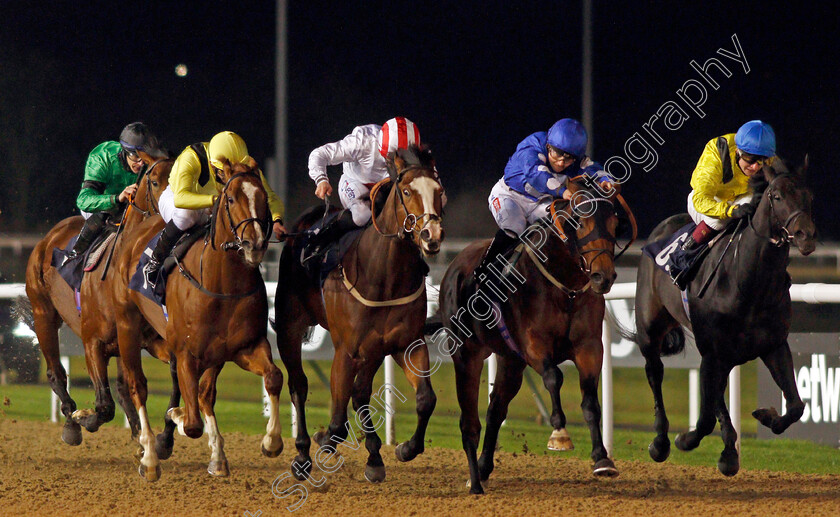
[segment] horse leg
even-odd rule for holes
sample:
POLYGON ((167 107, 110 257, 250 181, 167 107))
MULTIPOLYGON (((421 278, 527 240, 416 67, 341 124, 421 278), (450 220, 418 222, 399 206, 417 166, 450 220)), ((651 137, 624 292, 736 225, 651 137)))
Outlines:
POLYGON ((146 407, 147 391, 147 381, 142 369, 141 356, 141 344, 135 332, 141 325, 139 312, 133 311, 118 321, 118 340, 122 365, 126 383, 128 386, 131 399, 137 411, 140 423, 140 429, 139 442, 143 450, 143 455, 140 460, 139 473, 148 481, 156 481, 160 478, 161 472, 160 463, 154 447, 154 435, 149 421, 146 407))
POLYGON ((785 397, 787 411, 784 416, 779 415, 775 408, 758 408, 752 414, 761 424, 771 429, 774 434, 782 434, 789 426, 800 419, 804 411, 804 403, 799 395, 795 380, 791 354, 789 346, 786 342, 785 345, 777 348, 761 357, 762 360, 776 383, 781 389, 785 397))
POLYGON ((139 418, 136 409, 131 401, 128 385, 125 380, 121 361, 117 360, 117 398, 118 402, 125 413, 127 419, 129 424, 132 439, 137 439, 140 428, 139 418))
POLYGON ((331 390, 331 420, 326 432, 320 430, 313 436, 313 440, 320 446, 328 445, 333 446, 344 441, 350 431, 347 416, 347 406, 351 396, 353 381, 356 375, 356 371, 351 357, 339 349, 336 353, 332 363, 330 384, 331 390))
POLYGON ((366 360, 360 368, 353 384, 352 393, 353 407, 356 412, 356 422, 365 434, 365 446, 369 454, 365 467, 364 476, 370 483, 379 483, 385 480, 386 474, 385 467, 380 452, 382 442, 376 431, 379 426, 384 422, 384 418, 380 415, 379 420, 376 424, 371 411, 370 401, 372 392, 373 377, 382 363, 381 359, 376 361, 366 360))
POLYGON ((172 386, 169 403, 165 417, 165 426, 163 431, 156 436, 156 452, 160 460, 168 459, 172 455, 174 444, 174 433, 177 425, 172 418, 170 412, 179 408, 181 396, 178 382, 177 365, 177 361, 174 355, 170 354, 170 359, 169 363, 172 386))
POLYGON ((295 444, 298 454, 293 460, 291 469, 297 480, 303 481, 311 470, 312 464, 310 453, 311 440, 307 430, 305 410, 305 405, 308 395, 308 380, 303 370, 300 346, 289 346, 290 343, 300 343, 301 339, 294 340, 288 339, 281 345, 280 333, 278 335, 278 348, 289 377, 288 382, 290 397, 295 410, 297 421, 297 435, 295 439, 295 444))
POLYGON ((700 415, 694 430, 677 436, 674 443, 680 450, 687 451, 695 449, 700 443, 702 439, 713 431, 715 426, 716 400, 723 394, 718 394, 720 387, 720 369, 714 360, 703 356, 700 367, 701 387, 700 415))
POLYGON ((217 392, 216 387, 217 378, 224 365, 208 368, 200 378, 199 393, 199 406, 204 416, 208 437, 208 445, 211 451, 211 458, 207 470, 210 475, 220 477, 227 477, 230 473, 227 459, 224 452, 224 440, 219 431, 214 411, 217 392))
POLYGON ((467 485, 472 494, 484 494, 480 479, 477 457, 481 428, 478 410, 478 402, 480 379, 483 366, 483 358, 475 354, 466 353, 465 347, 471 345, 466 341, 453 358, 455 367, 457 396, 461 411, 460 426, 462 437, 462 444, 468 461, 470 478, 467 485))
POLYGON ((659 348, 649 345, 645 347, 640 346, 646 362, 645 367, 646 376, 654 398, 655 424, 656 437, 649 445, 648 449, 650 457, 657 462, 663 462, 670 456, 670 441, 668 436, 669 422, 666 413, 662 391, 662 384, 664 376, 664 367, 659 354, 659 348))
POLYGON ((568 432, 565 428, 566 422, 566 417, 562 409, 560 394, 560 390, 563 384, 564 376, 558 367, 550 361, 546 361, 543 365, 542 379, 552 401, 552 413, 550 418, 550 422, 554 430, 552 432, 547 445, 547 449, 560 451, 567 450, 573 450, 574 447, 568 432))
POLYGON ((178 407, 167 410, 167 415, 177 426, 179 433, 194 439, 199 438, 203 433, 203 423, 199 415, 198 394, 198 388, 200 375, 198 362, 188 351, 184 350, 180 354, 176 354, 176 371, 180 392, 183 396, 184 408, 178 407))
MULTIPOLYGON (((417 427, 411 439, 398 445, 395 449, 396 458, 402 462, 411 461, 418 455, 424 452, 424 443, 427 426, 436 405, 437 399, 428 376, 421 376, 416 373, 420 371, 429 371, 429 356, 427 346, 413 347, 407 362, 403 352, 391 355, 405 373, 406 377, 416 393, 416 399, 417 427)), ((386 406, 386 410, 392 410, 386 406)))
POLYGON ((270 343, 263 338, 250 352, 239 352, 234 361, 242 368, 263 377, 265 389, 269 396, 269 406, 270 412, 265 435, 261 443, 261 451, 264 456, 272 458, 279 456, 284 446, 281 434, 281 425, 279 415, 279 398, 283 383, 283 375, 279 368, 273 362, 271 356, 270 343))
POLYGON ((603 346, 599 336, 590 342, 579 344, 574 360, 579 373, 579 382, 582 395, 581 409, 585 420, 589 428, 592 446, 592 451, 590 456, 594 463, 593 468, 593 474, 597 476, 610 477, 615 477, 619 475, 614 463, 609 457, 603 442, 601 431, 601 409, 598 397, 598 387, 600 374, 602 366, 603 346))
POLYGON ((61 402, 61 412, 66 419, 62 433, 62 440, 69 445, 76 446, 82 442, 81 427, 72 419, 72 415, 76 410, 76 404, 67 391, 67 374, 60 361, 60 356, 58 330, 62 323, 60 316, 50 301, 41 296, 30 296, 32 307, 35 331, 47 368, 47 377, 52 390, 58 397, 61 402))
POLYGON ((74 421, 82 426, 89 432, 96 432, 103 423, 113 420, 115 412, 115 404, 110 391, 107 368, 109 358, 104 356, 103 343, 98 339, 87 336, 84 343, 86 365, 95 390, 95 409, 86 409, 76 410, 72 415, 74 421))
POLYGON ((486 482, 494 468, 494 457, 500 428, 507 415, 509 404, 521 388, 524 370, 526 363, 517 357, 507 357, 503 355, 497 356, 498 366, 490 401, 486 416, 486 428, 482 452, 478 460, 478 468, 481 481, 486 482))
POLYGON ((724 399, 724 392, 727 384, 728 372, 721 372, 721 376, 716 404, 716 413, 721 429, 721 433, 724 444, 724 450, 722 451, 718 461, 718 467, 721 473, 727 476, 734 476, 739 470, 740 466, 739 457, 739 453, 736 446, 737 438, 737 433, 732 425, 730 415, 724 399))

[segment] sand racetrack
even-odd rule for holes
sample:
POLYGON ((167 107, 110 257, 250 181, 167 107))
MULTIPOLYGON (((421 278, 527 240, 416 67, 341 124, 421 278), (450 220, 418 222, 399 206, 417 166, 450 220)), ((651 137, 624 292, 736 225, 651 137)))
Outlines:
MULTIPOLYGON (((466 492, 467 467, 462 451, 431 448, 411 463, 399 464, 394 457, 392 447, 382 446, 388 474, 385 482, 374 486, 363 479, 365 452, 363 444, 358 451, 344 452, 345 465, 328 477, 329 491, 317 493, 312 488, 296 515, 577 515, 733 515, 782 516, 840 515, 840 475, 827 476, 745 471, 730 479, 721 476, 714 467, 689 467, 649 462, 616 462, 621 474, 617 479, 595 479, 586 461, 564 458, 561 453, 517 455, 501 451, 485 496, 471 496, 466 492)), ((282 500, 272 495, 271 482, 288 471, 293 454, 293 440, 286 439, 284 452, 277 459, 264 458, 259 452, 260 437, 230 433, 224 438, 232 476, 221 479, 210 477, 205 471, 209 455, 205 436, 196 441, 177 435, 174 456, 162 463, 163 475, 157 483, 147 483, 137 475, 136 443, 130 441, 127 430, 105 427, 95 434, 85 433, 82 445, 73 448, 60 441, 60 425, 0 418, 0 515, 110 515, 230 515, 288 516, 286 506, 300 500, 294 495, 282 500)), ((290 478, 277 485, 279 491, 292 486, 290 478)))

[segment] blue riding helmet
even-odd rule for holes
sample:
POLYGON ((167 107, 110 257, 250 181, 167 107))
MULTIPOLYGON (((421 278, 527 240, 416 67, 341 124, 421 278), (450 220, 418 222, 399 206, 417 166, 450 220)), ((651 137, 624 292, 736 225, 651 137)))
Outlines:
POLYGON ((759 120, 754 120, 746 123, 738 129, 735 139, 737 148, 746 153, 754 155, 769 157, 775 155, 776 147, 776 140, 774 131, 770 125, 759 120))
POLYGON ((574 119, 569 118, 565 118, 558 121, 549 129, 547 137, 547 143, 551 146, 575 156, 579 157, 585 154, 588 138, 586 130, 580 122, 574 119))
POLYGON ((158 139, 155 136, 143 122, 134 122, 125 126, 120 135, 119 141, 124 151, 128 154, 135 154, 139 151, 148 151, 159 147, 158 139))

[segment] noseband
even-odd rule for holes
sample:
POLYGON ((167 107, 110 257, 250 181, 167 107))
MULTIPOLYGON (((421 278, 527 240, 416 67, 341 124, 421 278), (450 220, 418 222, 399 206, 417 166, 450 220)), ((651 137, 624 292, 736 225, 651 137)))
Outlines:
POLYGON ((805 210, 799 209, 792 212, 782 225, 781 220, 775 210, 772 193, 774 189, 774 185, 780 178, 793 178, 792 174, 779 174, 770 182, 765 191, 768 199, 770 210, 771 233, 774 223, 778 223, 781 234, 779 238, 775 238, 771 235, 767 236, 762 235, 754 228, 751 216, 749 222, 751 229, 758 235, 767 239, 773 244, 778 247, 788 245, 793 237, 788 228, 797 218, 805 214, 805 210))
MULTIPOLYGON (((270 217, 263 219, 256 217, 251 217, 243 219, 236 223, 234 221, 230 209, 230 203, 227 201, 232 198, 228 195, 227 190, 233 180, 236 178, 249 175, 259 178, 253 171, 234 173, 226 183, 222 190, 222 194, 219 198, 219 202, 225 203, 224 204, 229 229, 234 237, 234 241, 223 243, 222 248, 224 251, 233 250, 239 252, 243 251, 243 240, 241 236, 241 232, 248 223, 254 223, 258 228, 262 230, 265 236, 263 243, 262 250, 267 248, 270 235, 270 217)), ((218 209, 213 211, 214 217, 218 213, 218 209)), ((211 227, 215 230, 215 224, 211 227)), ((266 207, 268 214, 267 200, 266 207)))

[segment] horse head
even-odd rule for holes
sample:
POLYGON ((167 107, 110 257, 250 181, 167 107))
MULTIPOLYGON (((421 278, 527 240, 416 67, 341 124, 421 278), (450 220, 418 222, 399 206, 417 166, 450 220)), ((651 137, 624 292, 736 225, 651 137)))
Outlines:
POLYGON ((402 221, 398 233, 405 238, 410 237, 426 256, 434 255, 438 253, 445 234, 442 223, 443 201, 444 190, 440 182, 431 152, 427 147, 419 148, 413 145, 407 150, 401 149, 387 157, 388 170, 394 187, 391 195, 395 197, 396 213, 397 221, 402 221))
MULTIPOLYGON (((571 253, 580 257, 581 265, 592 283, 592 290, 600 295, 609 292, 617 276, 615 269, 615 248, 618 217, 613 203, 619 189, 615 185, 605 196, 599 188, 586 183, 585 178, 579 176, 570 180, 567 185, 572 197, 563 211, 562 235, 575 236, 565 242, 571 253)), ((557 227, 559 222, 554 213, 552 219, 557 227)))
POLYGON ((247 163, 239 163, 231 165, 229 161, 223 160, 223 169, 214 169, 218 185, 223 185, 214 214, 213 233, 224 235, 231 240, 222 245, 223 250, 235 250, 242 254, 245 264, 251 267, 256 267, 260 264, 267 248, 270 230, 270 214, 267 195, 263 185, 260 172, 255 161, 250 157, 247 163))
POLYGON ((805 173, 808 167, 808 156, 795 173, 777 171, 773 166, 765 165, 762 170, 764 179, 767 183, 764 189, 756 192, 761 196, 753 221, 767 221, 770 240, 780 246, 792 242, 799 250, 801 254, 806 256, 814 251, 816 244, 815 234, 816 228, 812 218, 811 211, 813 195, 804 185, 805 173))
POLYGON ((131 205, 147 215, 159 214, 158 200, 167 187, 170 172, 174 162, 165 151, 157 151, 150 154, 141 150, 139 154, 145 165, 145 169, 138 181, 138 187, 131 205))

